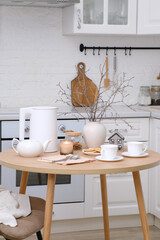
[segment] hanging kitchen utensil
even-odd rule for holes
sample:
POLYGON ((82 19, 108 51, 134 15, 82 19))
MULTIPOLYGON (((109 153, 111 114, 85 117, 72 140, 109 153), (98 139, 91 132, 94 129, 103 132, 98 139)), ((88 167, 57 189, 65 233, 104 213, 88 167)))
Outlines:
POLYGON ((113 63, 113 67, 114 73, 116 73, 117 67, 117 62, 116 49, 114 51, 113 63))
POLYGON ((104 80, 104 88, 109 88, 110 84, 110 79, 108 77, 108 57, 106 57, 106 78, 104 80))
POLYGON ((117 69, 117 58, 118 57, 114 56, 113 61, 113 67, 115 73, 117 69))
POLYGON ((114 50, 113 63, 113 83, 116 79, 117 65, 117 61, 116 48, 114 50))
POLYGON ((92 80, 88 78, 85 74, 85 65, 83 62, 79 62, 77 68, 78 66, 78 75, 75 79, 71 81, 71 92, 72 102, 73 106, 80 107, 78 106, 84 107, 88 107, 92 106, 96 102, 98 95, 98 89, 96 85, 94 84, 92 80))
POLYGON ((158 76, 157 75, 157 80, 160 80, 160 72, 158 76))

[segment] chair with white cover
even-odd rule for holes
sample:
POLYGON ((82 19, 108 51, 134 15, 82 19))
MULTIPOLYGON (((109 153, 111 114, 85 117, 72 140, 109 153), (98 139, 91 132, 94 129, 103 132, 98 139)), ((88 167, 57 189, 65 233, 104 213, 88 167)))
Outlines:
POLYGON ((7 226, 1 223, 0 226, 0 235, 4 237, 7 240, 21 240, 26 238, 30 236, 35 233, 36 233, 37 237, 38 240, 42 240, 42 236, 40 231, 43 227, 44 223, 45 201, 43 199, 35 197, 30 197, 31 210, 31 214, 26 217, 21 217, 17 219, 17 225, 18 226, 14 227, 7 226))

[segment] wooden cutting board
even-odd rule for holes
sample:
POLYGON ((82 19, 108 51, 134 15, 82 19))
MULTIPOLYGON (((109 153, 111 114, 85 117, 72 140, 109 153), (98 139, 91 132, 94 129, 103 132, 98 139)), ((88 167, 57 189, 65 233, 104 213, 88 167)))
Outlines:
POLYGON ((77 64, 78 70, 78 75, 75 79, 71 81, 71 94, 72 102, 73 106, 80 107, 86 107, 93 106, 97 99, 98 95, 98 90, 97 86, 93 83, 93 81, 86 76, 85 71, 85 64, 82 62, 81 62, 77 64))

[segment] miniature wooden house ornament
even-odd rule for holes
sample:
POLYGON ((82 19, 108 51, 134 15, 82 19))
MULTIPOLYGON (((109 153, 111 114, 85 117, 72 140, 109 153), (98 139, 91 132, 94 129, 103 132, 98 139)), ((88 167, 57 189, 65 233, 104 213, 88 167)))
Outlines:
POLYGON ((114 144, 118 145, 118 151, 122 151, 124 148, 124 140, 125 138, 118 132, 118 128, 117 130, 116 128, 112 135, 108 138, 109 142, 109 144, 114 144))

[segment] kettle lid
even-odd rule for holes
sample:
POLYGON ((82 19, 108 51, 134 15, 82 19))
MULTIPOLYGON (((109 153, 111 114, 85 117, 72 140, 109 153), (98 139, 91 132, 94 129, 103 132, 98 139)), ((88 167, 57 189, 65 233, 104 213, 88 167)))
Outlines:
POLYGON ((32 107, 33 110, 54 110, 59 109, 57 107, 47 106, 35 106, 37 107, 32 107))

